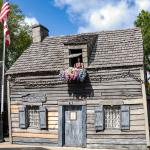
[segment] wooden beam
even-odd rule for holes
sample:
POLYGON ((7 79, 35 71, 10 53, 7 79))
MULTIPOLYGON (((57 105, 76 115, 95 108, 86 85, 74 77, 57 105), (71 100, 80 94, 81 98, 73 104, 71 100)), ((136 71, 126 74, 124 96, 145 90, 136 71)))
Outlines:
MULTIPOLYGON (((143 102, 144 108, 145 122, 146 136, 147 146, 150 146, 150 143, 149 130, 148 116, 147 103, 146 91, 145 86, 145 82, 143 82, 144 83, 140 83, 142 84, 142 88, 143 102)), ((144 69, 142 69, 144 68, 140 69, 140 73, 141 79, 143 81, 145 81, 144 74, 144 69)))
POLYGON ((58 112, 48 112, 48 117, 58 117, 58 112))
POLYGON ((10 112, 13 113, 17 113, 18 114, 19 113, 19 109, 11 109, 10 107, 10 112))
POLYGON ((60 100, 62 101, 58 101, 58 105, 86 105, 86 101, 84 100, 60 100))
POLYGON ((123 100, 123 103, 126 104, 143 104, 143 99, 142 98, 140 99, 129 99, 123 100))
POLYGON ((54 134, 58 135, 58 130, 50 130, 52 129, 44 130, 30 129, 31 128, 24 129, 16 128, 12 128, 12 132, 15 133, 29 133, 27 134, 34 133, 44 134, 42 133, 47 134, 54 134))
POLYGON ((7 96, 8 110, 8 116, 9 130, 9 141, 12 145, 12 130, 11 121, 11 117, 10 104, 10 88, 9 79, 7 79, 7 96))
POLYGON ((127 105, 132 104, 130 105, 135 104, 143 104, 143 99, 142 98, 140 99, 131 99, 117 100, 111 100, 113 101, 107 100, 102 100, 104 99, 98 100, 87 100, 87 104, 89 105, 93 105, 96 104, 94 105, 99 104, 106 105, 110 104, 111 105, 116 105, 129 104, 127 105))
POLYGON ((85 121, 87 120, 86 113, 86 107, 84 104, 82 107, 82 147, 86 147, 87 139, 86 133, 87 135, 86 131, 87 127, 86 126, 87 122, 85 121))
POLYGON ((55 134, 45 133, 46 134, 42 133, 38 134, 40 133, 12 133, 12 136, 15 137, 23 137, 36 138, 44 138, 53 139, 57 139, 58 137, 59 136, 55 134))
POLYGON ((59 117, 58 115, 59 119, 59 123, 58 121, 59 126, 58 131, 58 146, 61 147, 65 144, 65 139, 64 135, 66 134, 64 134, 65 128, 64 127, 65 123, 64 125, 65 122, 64 117, 65 113, 64 106, 59 106, 59 117))

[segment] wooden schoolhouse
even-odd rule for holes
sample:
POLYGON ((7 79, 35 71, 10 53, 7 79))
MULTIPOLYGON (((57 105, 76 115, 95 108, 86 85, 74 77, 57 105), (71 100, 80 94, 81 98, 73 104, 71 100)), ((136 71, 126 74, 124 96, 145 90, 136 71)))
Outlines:
POLYGON ((7 72, 7 78, 9 117, 9 134, 11 143, 23 144, 42 145, 65 147, 76 147, 124 149, 145 150, 150 144, 148 115, 146 92, 144 82, 145 78, 144 74, 143 53, 143 45, 141 32, 139 28, 109 31, 104 31, 92 33, 86 33, 64 36, 48 36, 48 29, 41 25, 35 25, 32 30, 33 42, 31 46, 25 51, 7 72))

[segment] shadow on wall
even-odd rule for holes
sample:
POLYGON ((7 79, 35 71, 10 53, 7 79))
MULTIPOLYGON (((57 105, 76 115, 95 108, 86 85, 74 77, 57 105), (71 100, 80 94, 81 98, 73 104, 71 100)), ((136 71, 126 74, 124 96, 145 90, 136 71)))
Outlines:
POLYGON ((88 97, 94 97, 94 91, 92 87, 91 83, 88 77, 87 77, 85 81, 83 82, 76 81, 72 81, 68 83, 68 92, 69 96, 77 99, 86 99, 88 97))
POLYGON ((150 126, 150 103, 149 98, 147 102, 147 106, 148 110, 147 108, 148 112, 148 118, 149 128, 150 126))

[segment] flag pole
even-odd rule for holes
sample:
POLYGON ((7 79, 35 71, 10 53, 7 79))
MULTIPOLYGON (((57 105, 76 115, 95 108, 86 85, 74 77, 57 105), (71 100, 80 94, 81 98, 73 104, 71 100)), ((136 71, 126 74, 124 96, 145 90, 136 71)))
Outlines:
POLYGON ((5 35, 4 33, 3 44, 3 51, 2 64, 2 75, 1 88, 1 114, 3 114, 4 110, 4 86, 5 78, 4 80, 5 76, 5 53, 6 49, 5 40, 5 35))
MULTIPOLYGON (((5 76, 5 53, 6 49, 5 40, 5 35, 4 33, 3 41, 3 49, 2 64, 2 72, 1 87, 1 118, 0 116, 1 120, 0 119, 1 123, 1 126, 0 124, 1 127, 0 126, 1 129, 1 139, 0 139, 2 143, 4 141, 3 130, 3 120, 4 106, 4 88, 5 78, 4 80, 5 76)), ((5 3, 5 0, 3 0, 3 3, 5 3)), ((3 31, 4 32, 4 28, 3 31)))
MULTIPOLYGON (((5 74, 5 55, 6 47, 5 40, 6 42, 5 35, 4 33, 3 41, 3 51, 2 64, 2 75, 1 88, 1 114, 3 114, 4 110, 4 84, 5 80, 4 82, 5 78, 4 80, 5 74)), ((5 0, 3 0, 3 3, 5 3, 5 0)), ((3 31, 4 32, 4 28, 3 31)))

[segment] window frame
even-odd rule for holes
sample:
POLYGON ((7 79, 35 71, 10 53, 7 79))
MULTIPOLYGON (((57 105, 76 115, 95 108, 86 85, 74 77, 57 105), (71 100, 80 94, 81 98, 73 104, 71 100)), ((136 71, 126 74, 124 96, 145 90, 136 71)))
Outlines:
POLYGON ((83 57, 82 48, 78 49, 69 49, 69 56, 74 54, 78 54, 82 53, 80 54, 82 55, 71 58, 69 58, 69 67, 74 67, 75 63, 74 64, 72 64, 73 59, 76 59, 76 61, 74 62, 77 62, 77 59, 79 56, 81 59, 81 63, 83 63, 83 57))
MULTIPOLYGON (((110 130, 121 131, 121 105, 103 105, 104 109, 103 112, 104 110, 104 130, 110 130), (107 124, 106 119, 106 107, 108 110, 110 108, 107 108, 108 106, 109 107, 113 109, 113 107, 114 107, 118 108, 119 112, 119 118, 118 119, 119 123, 119 127, 118 128, 116 127, 117 128, 113 127, 106 127, 106 122, 107 124)), ((112 124, 111 126, 113 126, 112 124)), ((110 110, 110 111, 111 111, 112 110, 110 110)))
POLYGON ((88 53, 88 49, 87 44, 83 44, 79 45, 66 45, 64 51, 64 60, 65 68, 68 68, 69 66, 69 52, 72 48, 74 50, 81 49, 82 49, 82 61, 84 65, 84 68, 87 68, 89 64, 88 61, 89 63, 88 53))
MULTIPOLYGON (((40 115, 39 106, 37 105, 28 105, 26 106, 27 112, 26 114, 28 126, 27 129, 40 129, 40 115), (36 108, 38 109, 36 110, 38 114, 37 113, 38 118, 38 122, 37 126, 30 126, 30 120, 29 116, 30 118, 29 113, 30 108, 34 107, 33 108, 35 107, 36 108)), ((34 118, 34 117, 33 116, 33 118, 34 118)))

